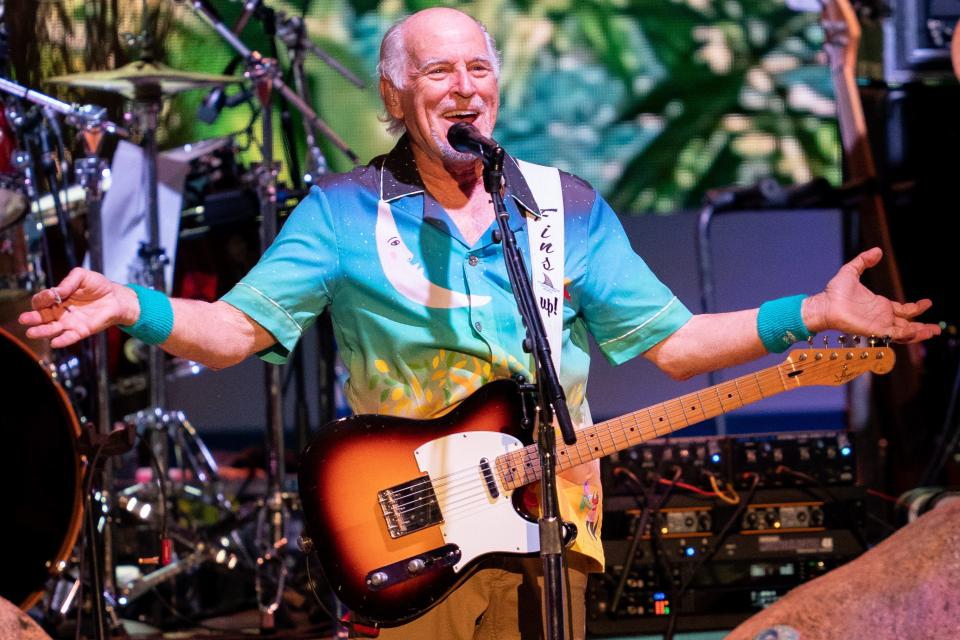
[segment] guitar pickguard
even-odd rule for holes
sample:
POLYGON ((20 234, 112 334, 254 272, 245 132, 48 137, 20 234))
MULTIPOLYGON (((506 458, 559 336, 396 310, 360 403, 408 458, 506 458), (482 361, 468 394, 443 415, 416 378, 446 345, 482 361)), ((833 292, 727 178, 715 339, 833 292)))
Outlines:
POLYGON ((456 572, 480 555, 495 552, 522 553, 536 553, 539 549, 539 534, 537 525, 521 517, 515 510, 511 500, 512 492, 501 486, 496 493, 488 488, 489 477, 484 469, 483 460, 494 460, 501 454, 523 448, 523 443, 508 434, 493 432, 470 432, 450 435, 430 441, 415 450, 418 466, 431 480, 442 520, 439 528, 445 541, 458 546, 461 552, 460 561, 453 567, 456 572))

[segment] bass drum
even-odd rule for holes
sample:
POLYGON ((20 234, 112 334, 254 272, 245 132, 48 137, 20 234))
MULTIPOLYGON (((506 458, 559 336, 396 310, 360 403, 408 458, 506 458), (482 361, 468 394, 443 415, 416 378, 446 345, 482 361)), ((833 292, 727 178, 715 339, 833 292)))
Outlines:
POLYGON ((27 610, 39 599, 49 578, 57 573, 73 549, 81 524, 82 507, 81 492, 82 463, 78 451, 79 423, 64 391, 34 353, 7 332, 0 329, 0 358, 4 371, 0 388, 0 404, 2 411, 3 462, 0 466, 0 486, 4 488, 6 515, 3 528, 3 567, 0 571, 0 596, 27 610))

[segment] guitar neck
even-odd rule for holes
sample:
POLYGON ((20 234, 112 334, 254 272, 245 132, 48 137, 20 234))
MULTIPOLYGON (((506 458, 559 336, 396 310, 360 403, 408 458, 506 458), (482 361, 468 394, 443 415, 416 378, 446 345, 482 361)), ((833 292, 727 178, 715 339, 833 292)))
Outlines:
MULTIPOLYGON (((722 383, 600 423, 577 430, 577 443, 569 446, 558 442, 556 453, 556 465, 559 472, 657 438, 666 436, 678 430, 800 386, 796 371, 789 360, 784 363, 722 383)), ((498 456, 496 465, 501 481, 507 489, 515 489, 539 480, 541 476, 540 460, 537 444, 498 456)))

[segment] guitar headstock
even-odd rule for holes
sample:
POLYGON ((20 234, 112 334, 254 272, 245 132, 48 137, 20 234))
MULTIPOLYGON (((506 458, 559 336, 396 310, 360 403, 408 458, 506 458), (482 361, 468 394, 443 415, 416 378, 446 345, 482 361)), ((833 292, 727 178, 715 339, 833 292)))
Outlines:
POLYGON ((855 68, 861 36, 861 28, 857 14, 850 0, 822 0, 821 21, 825 39, 824 48, 831 67, 834 71, 851 70, 855 68))
POLYGON ((780 367, 783 376, 798 386, 825 385, 835 386, 847 383, 854 378, 868 372, 880 375, 888 373, 892 370, 896 360, 895 352, 888 346, 882 345, 856 346, 842 346, 833 347, 826 345, 820 348, 800 348, 791 350, 780 367))

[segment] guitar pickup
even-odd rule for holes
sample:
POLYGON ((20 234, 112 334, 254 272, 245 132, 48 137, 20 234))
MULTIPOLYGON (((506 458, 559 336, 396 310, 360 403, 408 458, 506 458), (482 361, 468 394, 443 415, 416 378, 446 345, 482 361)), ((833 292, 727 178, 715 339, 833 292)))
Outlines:
POLYGON ((480 469, 490 495, 494 499, 499 498, 500 494, 496 484, 493 472, 488 459, 486 458, 481 458, 480 463, 480 469))
POLYGON ((456 544, 448 544, 429 551, 376 569, 368 573, 365 579, 366 584, 370 590, 377 591, 413 578, 418 577, 456 564, 460 561, 462 553, 456 544))
POLYGON ((382 510, 390 537, 395 539, 413 532, 441 523, 443 519, 432 483, 427 475, 383 490, 378 493, 378 500, 382 510))

